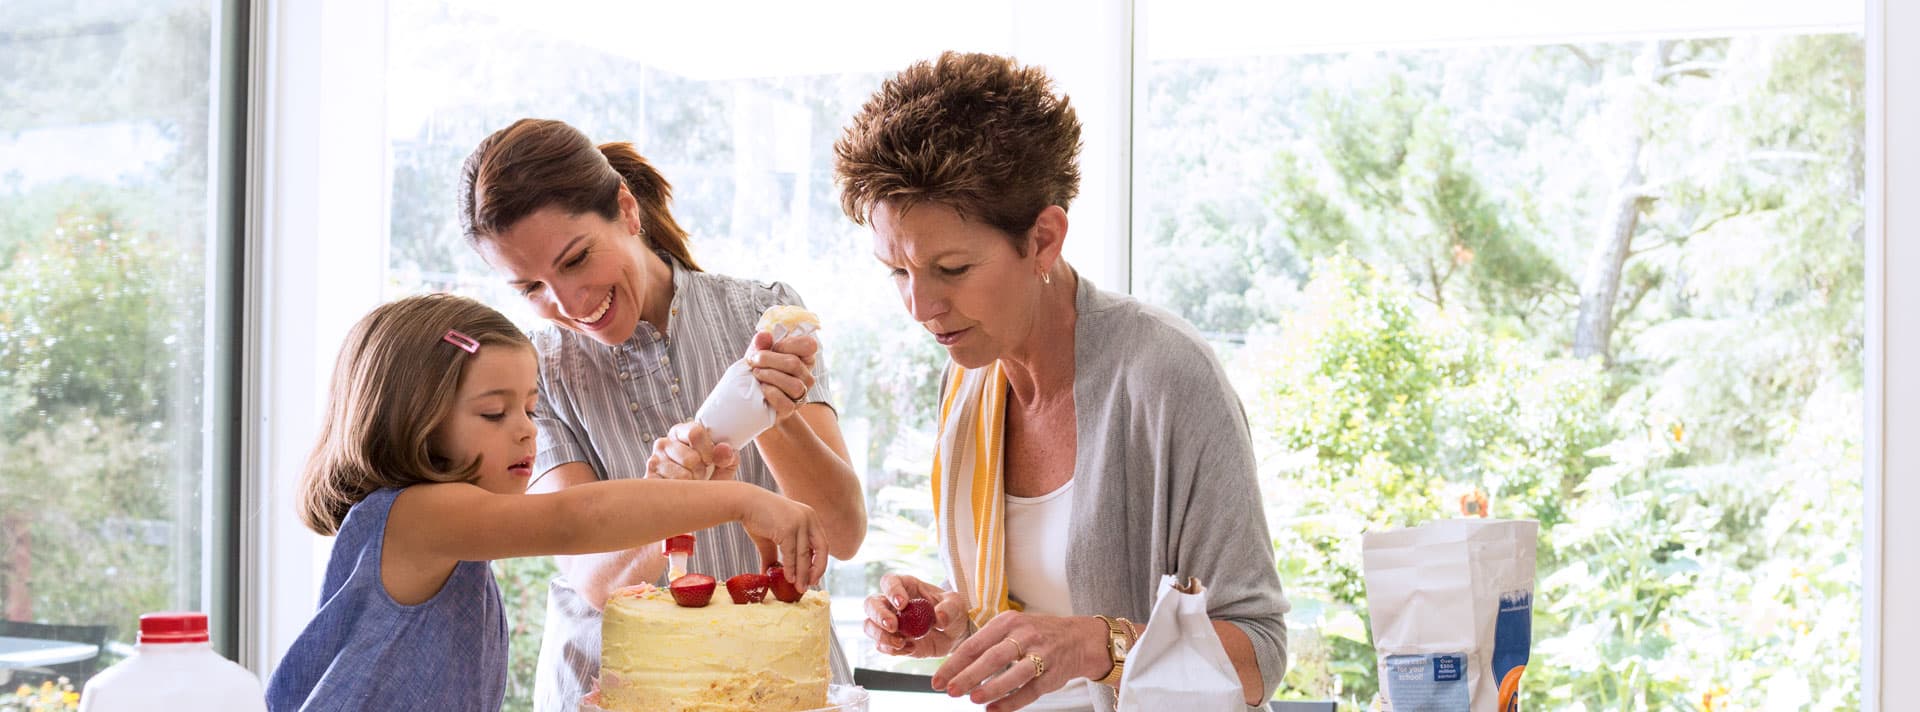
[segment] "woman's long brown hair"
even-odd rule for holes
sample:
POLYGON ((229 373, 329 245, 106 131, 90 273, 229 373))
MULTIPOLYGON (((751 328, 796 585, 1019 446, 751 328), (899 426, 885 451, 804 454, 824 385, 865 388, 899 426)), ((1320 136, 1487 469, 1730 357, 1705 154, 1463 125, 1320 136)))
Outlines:
POLYGON ((582 132, 558 120, 521 119, 485 138, 463 163, 459 196, 463 232, 472 244, 495 236, 531 214, 555 205, 573 216, 590 212, 612 221, 620 218, 618 195, 623 185, 638 202, 642 236, 652 248, 666 251, 690 269, 699 270, 689 251, 687 234, 674 219, 669 209, 671 186, 659 172, 626 141, 594 145, 582 132))

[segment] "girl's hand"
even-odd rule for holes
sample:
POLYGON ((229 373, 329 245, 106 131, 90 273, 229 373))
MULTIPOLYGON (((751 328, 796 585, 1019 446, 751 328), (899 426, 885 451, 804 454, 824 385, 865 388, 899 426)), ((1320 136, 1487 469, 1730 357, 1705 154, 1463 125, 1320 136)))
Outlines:
POLYGON ((754 376, 759 382, 766 401, 776 414, 776 422, 782 421, 794 414, 805 401, 806 394, 816 381, 813 370, 820 343, 811 335, 790 336, 777 342, 773 341, 771 334, 760 332, 755 335, 745 359, 754 376))
POLYGON ((738 453, 731 445, 714 443, 706 427, 696 421, 689 421, 672 427, 666 436, 655 440, 647 462, 645 476, 652 478, 687 480, 735 480, 739 464, 738 453))
POLYGON ((944 656, 968 636, 969 620, 962 595, 905 575, 887 574, 881 579, 881 593, 867 597, 865 604, 867 619, 864 626, 865 633, 875 641, 876 650, 888 654, 923 658, 944 656), (923 598, 934 604, 935 618, 932 629, 917 641, 898 634, 899 612, 913 598, 923 598))
POLYGON ((1007 611, 994 617, 987 625, 957 647, 932 677, 933 686, 953 696, 967 695, 974 704, 989 704, 989 712, 1016 710, 1036 700, 1041 695, 1059 689, 1074 678, 1101 679, 1112 669, 1107 626, 1094 617, 1034 615, 1007 611))
POLYGON ((824 572, 824 557, 827 547, 824 529, 811 507, 778 494, 749 484, 737 483, 741 493, 739 521, 764 552, 775 551, 788 579, 803 589, 814 585, 824 572))

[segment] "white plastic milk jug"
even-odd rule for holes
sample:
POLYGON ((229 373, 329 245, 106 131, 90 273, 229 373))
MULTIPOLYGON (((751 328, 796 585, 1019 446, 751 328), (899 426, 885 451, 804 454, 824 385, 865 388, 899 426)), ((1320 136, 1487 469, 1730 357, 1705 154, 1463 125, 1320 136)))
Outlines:
POLYGON ((209 643, 207 614, 192 612, 146 614, 140 617, 140 631, 135 655, 116 664, 90 679, 82 691, 79 712, 265 712, 264 692, 257 678, 243 667, 216 654, 209 643))

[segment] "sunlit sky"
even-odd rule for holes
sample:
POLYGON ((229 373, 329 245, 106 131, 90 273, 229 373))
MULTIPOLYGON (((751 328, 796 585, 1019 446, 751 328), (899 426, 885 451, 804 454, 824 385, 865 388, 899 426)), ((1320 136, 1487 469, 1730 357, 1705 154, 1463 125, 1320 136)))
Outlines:
POLYGON ((69 178, 108 181, 141 171, 172 154, 174 143, 154 123, 141 121, 53 127, 9 133, 0 131, 0 192, 15 184, 22 191, 42 184, 69 178))

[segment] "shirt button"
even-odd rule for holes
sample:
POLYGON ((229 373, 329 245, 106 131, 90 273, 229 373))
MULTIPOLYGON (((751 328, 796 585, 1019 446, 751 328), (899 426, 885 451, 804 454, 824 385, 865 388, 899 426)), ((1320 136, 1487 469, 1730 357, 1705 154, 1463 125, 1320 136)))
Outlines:
POLYGON ((639 408, 638 404, 633 402, 629 402, 629 408, 630 412, 636 412, 639 408))
POLYGON ((679 385, 675 384, 670 387, 670 393, 677 395, 680 391, 679 385))
POLYGON ((662 356, 658 362, 663 366, 670 364, 670 358, 666 356, 662 356))
POLYGON ((626 380, 628 377, 628 373, 623 371, 618 373, 618 378, 621 380, 626 380))

